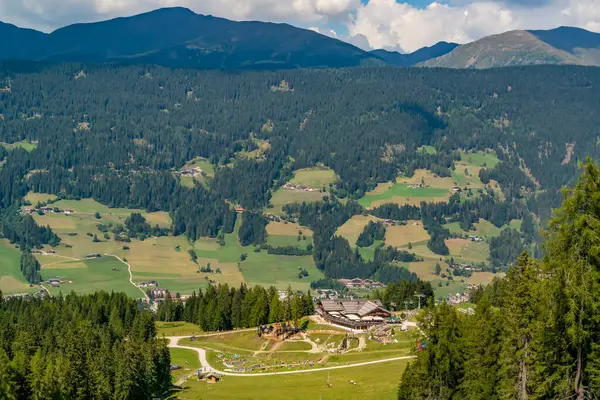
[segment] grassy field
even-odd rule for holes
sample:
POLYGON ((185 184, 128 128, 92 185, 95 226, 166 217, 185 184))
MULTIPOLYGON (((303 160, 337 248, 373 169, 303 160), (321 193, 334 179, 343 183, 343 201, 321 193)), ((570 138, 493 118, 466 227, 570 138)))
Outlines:
POLYGON ((22 274, 20 268, 20 259, 21 255, 20 251, 10 244, 8 240, 4 239, 0 239, 0 289, 5 295, 10 294, 33 293, 31 292, 39 291, 39 287, 37 286, 30 288, 22 274))
POLYGON ((312 167, 314 168, 301 169, 294 171, 294 177, 290 181, 291 184, 300 185, 319 189, 323 187, 328 187, 330 183, 334 183, 338 178, 334 171, 325 167, 312 167))
POLYGON ((312 238, 308 237, 305 239, 298 240, 298 236, 282 235, 268 235, 267 240, 267 244, 276 247, 290 246, 302 248, 306 248, 310 244, 312 243, 312 238))
POLYGON ((265 212, 270 212, 277 215, 283 215, 282 207, 287 204, 307 202, 313 202, 321 200, 328 193, 323 193, 319 191, 311 192, 291 190, 280 188, 273 195, 270 201, 274 208, 269 209, 265 209, 265 212))
POLYGON ((201 367, 198 356, 197 352, 192 350, 175 348, 169 349, 171 358, 171 364, 176 364, 182 367, 181 369, 175 370, 171 372, 173 378, 173 382, 177 382, 177 380, 184 377, 188 377, 196 372, 195 371, 201 367))
POLYGON ((62 281, 69 281, 73 283, 65 283, 56 288, 48 286, 47 287, 51 294, 56 295, 61 292, 65 294, 74 291, 80 294, 86 294, 101 290, 107 291, 124 292, 130 296, 135 298, 139 298, 143 297, 142 292, 129 283, 129 276, 126 265, 114 257, 104 256, 102 257, 83 261, 81 268, 54 268, 49 272, 44 274, 44 279, 55 277, 59 277, 62 281))
POLYGON ((37 144, 32 142, 26 141, 18 141, 20 142, 10 143, 0 142, 0 145, 4 147, 8 150, 12 150, 17 148, 21 148, 29 152, 37 148, 37 144))
POLYGON ((345 400, 391 400, 396 398, 397 388, 402 373, 408 361, 402 360, 394 362, 371 365, 360 367, 318 372, 289 375, 258 377, 225 377, 217 384, 209 384, 191 379, 186 382, 184 390, 177 396, 182 399, 249 399, 267 398, 276 399, 284 398, 289 400, 304 399, 345 400), (349 384, 350 380, 356 381, 356 385, 349 384), (326 384, 329 379, 331 387, 326 384))
POLYGON ((52 194, 40 193, 35 193, 30 191, 27 194, 24 198, 25 201, 27 201, 33 205, 35 205, 39 202, 43 203, 48 201, 50 200, 54 200, 58 197, 52 194))
POLYGON ((446 200, 449 196, 449 190, 442 188, 431 187, 415 188, 403 183, 396 183, 379 184, 376 189, 368 193, 359 200, 359 204, 367 208, 375 207, 386 203, 407 204, 419 204, 423 201, 429 202, 446 200))
MULTIPOLYGON (((188 380, 177 398, 186 399, 206 398, 217 399, 252 399, 265 397, 280 398, 283 392, 286 398, 299 399, 315 398, 338 399, 391 399, 395 397, 398 382, 407 362, 403 360, 372 365, 318 372, 312 372, 294 375, 233 377, 225 376, 219 383, 211 385, 195 379, 188 380), (328 378, 332 386, 328 387, 327 382, 328 378), (351 379, 356 385, 350 384, 351 379)), ((198 337, 193 341, 185 339, 179 342, 184 345, 218 350, 208 352, 209 363, 218 369, 226 368, 222 362, 226 360, 235 360, 243 365, 251 365, 259 363, 272 366, 268 370, 286 371, 289 367, 275 367, 282 363, 292 363, 303 369, 317 368, 324 366, 337 366, 410 354, 416 339, 416 331, 396 332, 397 343, 385 345, 365 338, 366 348, 359 352, 329 355, 324 350, 330 344, 337 345, 345 335, 342 331, 338 334, 311 332, 310 329, 317 329, 321 332, 335 328, 315 324, 310 321, 309 325, 308 338, 324 349, 319 353, 310 353, 308 344, 294 341, 270 342, 256 336, 255 331, 249 331, 205 337, 198 337), (255 353, 258 349, 263 352, 255 353)), ((358 340, 353 340, 351 348, 358 347, 358 340)))
POLYGON ((191 323, 178 321, 179 322, 167 322, 157 321, 155 322, 157 329, 157 334, 160 338, 162 335, 169 336, 189 336, 201 333, 202 329, 197 325, 191 323))
POLYGON ((425 154, 436 154, 437 152, 437 151, 434 146, 425 145, 420 147, 416 150, 418 151, 425 154))
POLYGON ((355 215, 340 227, 336 230, 336 235, 346 238, 351 246, 355 246, 358 238, 364 229, 365 226, 371 221, 375 222, 380 219, 370 215, 355 215))
POLYGON ((407 221, 407 225, 387 226, 385 240, 386 244, 396 247, 406 247, 410 242, 413 246, 428 241, 430 237, 426 230, 425 230, 421 221, 414 221, 407 221))
MULTIPOLYGON (((375 207, 388 203, 419 205, 421 201, 429 202, 446 201, 451 195, 451 189, 455 186, 472 189, 482 189, 486 187, 479 178, 479 172, 481 168, 493 168, 499 161, 494 152, 481 152, 463 153, 461 160, 455 163, 455 169, 451 171, 451 177, 440 177, 430 171, 421 169, 415 171, 412 177, 398 177, 395 182, 391 182, 380 184, 372 191, 359 200, 360 204, 367 208, 375 207), (422 188, 413 188, 412 186, 423 182, 426 186, 422 188)), ((419 150, 428 153, 435 152, 435 149, 429 146, 423 146, 419 150)), ((477 196, 477 191, 473 190, 473 194, 477 196)), ((496 191, 501 193, 498 187, 496 191)))
POLYGON ((313 232, 309 228, 301 226, 298 224, 285 221, 275 222, 277 221, 270 221, 266 228, 268 235, 276 235, 297 236, 301 231, 303 235, 313 237, 313 232))
POLYGON ((446 243, 450 251, 450 256, 454 257, 455 260, 463 260, 469 262, 476 263, 485 262, 489 256, 489 248, 487 243, 480 243, 473 242, 467 239, 448 239, 446 243))
POLYGON ((479 219, 479 221, 474 224, 474 229, 467 232, 461 229, 458 222, 455 222, 444 225, 450 232, 463 235, 471 235, 488 238, 495 237, 499 236, 502 230, 508 227, 510 227, 520 231, 521 220, 513 220, 508 224, 500 228, 497 227, 490 222, 483 219, 479 219))
POLYGON ((462 162, 470 166, 479 167, 485 166, 490 169, 493 168, 500 162, 496 155, 494 151, 485 152, 481 151, 465 153, 461 154, 461 162, 462 162))

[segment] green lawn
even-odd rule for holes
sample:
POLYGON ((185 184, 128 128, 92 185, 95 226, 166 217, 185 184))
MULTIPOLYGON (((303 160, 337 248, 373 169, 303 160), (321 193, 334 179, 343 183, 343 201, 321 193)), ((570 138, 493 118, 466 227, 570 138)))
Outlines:
POLYGON ((323 167, 316 167, 312 168, 297 170, 294 173, 294 177, 290 181, 291 184, 302 185, 313 188, 317 188, 328 187, 329 183, 333 183, 337 180, 337 176, 333 170, 323 167))
POLYGON ((274 208, 265 209, 265 212, 270 212, 277 215, 283 215, 282 207, 287 204, 307 202, 313 202, 322 200, 323 196, 327 196, 329 194, 320 192, 321 191, 309 192, 290 190, 279 188, 273 195, 270 201, 274 208))
POLYGON ((18 141, 20 142, 10 143, 0 142, 0 144, 8 150, 12 150, 17 148, 21 148, 29 152, 37 148, 37 144, 32 142, 26 141, 18 141))
POLYGON ((197 325, 191 323, 178 321, 179 322, 168 322, 156 321, 157 333, 159 337, 163 335, 168 336, 189 336, 201 333, 202 329, 197 325))
POLYGON ((90 259, 83 262, 86 267, 80 268, 58 268, 49 270, 44 274, 44 278, 58 277, 65 281, 72 281, 72 283, 63 283, 60 287, 56 288, 47 287, 51 294, 55 295, 61 292, 64 294, 74 291, 80 294, 87 294, 102 290, 109 292, 124 292, 128 295, 135 298, 139 298, 143 297, 143 293, 129 282, 129 276, 127 266, 114 257, 104 256, 100 258, 90 259))
POLYGON ((177 396, 182 399, 200 399, 205 398, 213 400, 227 399, 250 400, 267 398, 274 399, 300 400, 309 399, 338 400, 391 400, 396 398, 398 384, 403 371, 407 364, 406 360, 397 361, 351 368, 317 372, 287 375, 258 377, 225 377, 217 384, 209 384, 191 379, 186 382, 184 390, 177 396), (329 379, 331 387, 326 384, 329 379), (356 385, 350 384, 351 379, 356 385))
POLYGON ((416 150, 425 154, 436 154, 437 152, 437 151, 434 146, 425 145, 420 147, 416 150))
POLYGON ((369 207, 373 202, 383 200, 391 200, 395 197, 406 198, 414 197, 425 198, 429 198, 433 201, 437 198, 446 198, 448 194, 448 189, 426 187, 422 188, 414 188, 401 183, 393 183, 389 189, 381 193, 368 193, 357 202, 365 207, 369 207))
POLYGON ((297 236, 285 235, 268 235, 267 240, 267 244, 274 247, 279 247, 290 246, 297 247, 305 249, 309 244, 312 244, 312 237, 306 237, 306 240, 302 240, 298 241, 297 236))
POLYGON ((20 270, 20 259, 21 255, 20 251, 10 244, 8 240, 2 239, 0 242, 0 290, 5 294, 12 294, 31 293, 39 290, 38 286, 30 288, 20 270))
POLYGON ((173 378, 173 382, 177 382, 177 380, 183 377, 188 377, 194 374, 196 370, 201 367, 198 356, 198 353, 192 350, 175 348, 170 348, 171 364, 177 364, 183 368, 176 370, 170 372, 173 378))
POLYGON ((500 162, 495 153, 496 152, 490 151, 489 153, 480 151, 472 153, 466 153, 461 154, 461 160, 469 165, 476 167, 480 167, 485 164, 487 168, 493 168, 500 162))

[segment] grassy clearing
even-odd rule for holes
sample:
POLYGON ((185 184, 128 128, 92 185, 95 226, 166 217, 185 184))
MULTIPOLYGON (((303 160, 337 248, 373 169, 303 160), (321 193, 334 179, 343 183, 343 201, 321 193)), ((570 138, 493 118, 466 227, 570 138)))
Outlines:
POLYGON ((20 259, 21 255, 20 251, 10 244, 8 240, 4 239, 0 239, 0 290, 5 294, 12 294, 31 293, 39 290, 40 289, 36 286, 31 289, 22 274, 20 268, 20 259))
POLYGON ((420 147, 416 150, 418 151, 425 154, 437 154, 437 151, 434 146, 425 145, 420 147))
POLYGON ((40 193, 35 193, 31 191, 27 193, 27 194, 24 198, 25 201, 27 201, 33 205, 35 205, 39 202, 40 203, 44 203, 51 200, 55 200, 57 198, 56 196, 52 194, 40 193))
POLYGON ((32 142, 28 141, 17 141, 19 142, 12 143, 0 142, 0 145, 4 147, 8 150, 13 150, 19 148, 26 150, 27 152, 31 152, 37 148, 37 143, 32 142))
POLYGON ((81 294, 87 294, 102 290, 109 292, 124 292, 128 295, 135 298, 140 298, 143 296, 141 292, 129 282, 129 276, 126 265, 122 263, 114 257, 104 256, 103 257, 84 261, 85 268, 78 268, 52 269, 52 275, 44 276, 45 280, 51 277, 58 277, 63 281, 70 281, 73 283, 65 283, 56 288, 47 287, 51 294, 56 295, 61 292, 66 294, 72 291, 81 294))
POLYGON ((191 323, 185 322, 165 322, 157 321, 155 322, 157 329, 157 336, 189 336, 202 333, 202 329, 197 325, 191 323))
POLYGON ((283 215, 282 207, 287 204, 307 202, 313 202, 321 200, 328 193, 323 193, 319 191, 314 192, 310 192, 291 190, 280 188, 273 195, 270 201, 274 208, 270 209, 266 209, 265 212, 270 212, 277 215, 283 215))
POLYGON ((414 188, 403 183, 395 183, 391 184, 379 184, 377 188, 373 191, 368 193, 357 202, 367 208, 375 207, 386 203, 407 204, 419 204, 423 201, 429 202, 446 200, 450 194, 448 190, 443 188, 430 187, 414 188))
POLYGON ((487 243, 479 243, 473 242, 467 239, 448 239, 446 243, 450 251, 450 256, 463 260, 472 262, 474 263, 485 262, 489 256, 489 248, 487 243))
POLYGON ((294 171, 294 177, 290 181, 291 184, 307 186, 307 187, 316 188, 328 187, 330 183, 334 183, 338 178, 334 171, 325 167, 312 167, 314 168, 301 169, 294 171))
POLYGON ((385 243, 384 241, 375 241, 372 246, 366 247, 358 247, 359 252, 361 256, 364 260, 372 261, 374 258, 375 249, 385 243))
POLYGON ((370 215, 355 215, 340 227, 336 230, 336 235, 341 236, 348 240, 348 241, 351 246, 355 246, 358 238, 364 229, 365 226, 371 221, 375 222, 380 219, 370 215))
POLYGON ((172 377, 174 382, 183 377, 189 376, 195 373, 195 371, 201 367, 198 356, 197 352, 192 350, 175 348, 170 348, 171 364, 176 364, 182 367, 181 369, 175 370, 171 372, 172 377))
POLYGON ((461 162, 471 166, 477 167, 481 167, 485 165, 488 168, 494 168, 500 161, 497 157, 494 151, 486 152, 480 151, 476 151, 478 152, 465 153, 461 155, 461 162))
POLYGON ((430 237, 426 230, 425 230, 421 221, 407 221, 407 225, 388 226, 386 230, 385 243, 395 247, 402 247, 407 246, 409 242, 414 246, 415 244, 428 241, 430 237))
POLYGON ((298 236, 280 235, 269 235, 267 238, 267 244, 276 247, 290 246, 302 248, 306 248, 310 244, 312 243, 312 238, 308 237, 304 240, 298 240, 298 236))
POLYGON ((408 361, 403 360, 394 362, 369 365, 360 367, 300 374, 258 377, 226 377, 216 385, 187 380, 184 391, 177 395, 183 399, 189 399, 208 398, 217 400, 222 399, 233 399, 282 398, 284 393, 287 400, 303 399, 344 400, 369 400, 392 399, 396 398, 397 387, 401 375, 408 361), (356 381, 356 385, 349 384, 350 380, 356 381), (331 387, 327 386, 328 378, 331 383, 331 387))
POLYGON ((185 186, 189 187, 193 187, 196 182, 201 184, 206 185, 211 178, 214 177, 215 170, 213 165, 207 160, 201 157, 197 157, 186 164, 182 169, 200 168, 205 175, 200 175, 195 177, 187 176, 180 176, 180 183, 185 186))
POLYGON ((266 228, 268 235, 276 235, 297 236, 300 231, 301 231, 303 235, 313 237, 313 232, 309 228, 298 225, 300 224, 283 221, 278 222, 274 221, 270 221, 266 228))

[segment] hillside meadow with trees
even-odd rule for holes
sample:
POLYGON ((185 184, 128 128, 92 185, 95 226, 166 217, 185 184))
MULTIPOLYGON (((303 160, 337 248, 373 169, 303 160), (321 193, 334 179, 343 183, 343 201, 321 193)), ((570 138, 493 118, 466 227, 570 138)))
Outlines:
MULTIPOLYGON (((194 241, 203 237, 217 238, 224 245, 223 236, 232 232, 240 217, 239 241, 244 245, 265 246, 265 213, 278 211, 315 231, 312 250, 270 249, 272 254, 304 255, 311 252, 316 266, 329 278, 370 278, 385 282, 416 279, 415 274, 397 266, 388 255, 367 259, 348 241, 334 232, 354 215, 368 213, 400 223, 419 218, 430 236, 426 247, 441 258, 449 254, 447 223, 459 222, 461 229, 471 229, 480 218, 500 228, 514 220, 523 220, 521 232, 504 232, 490 246, 490 269, 503 271, 525 247, 540 256, 538 227, 548 223, 551 208, 560 205, 560 187, 573 184, 577 163, 588 155, 598 158, 599 97, 590 88, 598 86, 600 72, 595 68, 568 66, 545 66, 481 71, 382 67, 317 70, 223 72, 160 68, 153 66, 92 65, 73 63, 4 62, 0 64, 0 171, 0 232, 23 252, 22 271, 30 284, 45 278, 27 254, 44 246, 56 246, 61 240, 49 227, 38 226, 30 215, 18 215, 27 192, 52 194, 63 200, 91 198, 107 206, 169 213, 172 224, 161 230, 134 219, 128 221, 126 236, 175 235, 194 241), (450 177, 466 151, 490 152, 500 161, 492 167, 479 166, 479 179, 487 188, 470 197, 453 196, 447 202, 412 205, 384 205, 368 211, 355 202, 378 185, 425 168, 441 178, 450 177), (317 202, 286 204, 282 210, 272 210, 271 196, 293 177, 293 171, 317 165, 331 169, 337 177, 317 202), (198 184, 183 185, 177 171, 200 156, 214 167, 214 176, 198 184), (236 213, 236 206, 246 209, 241 216, 236 213), (419 151, 425 145, 433 151, 419 151)), ((360 238, 360 246, 371 244, 386 234, 378 226, 368 228, 360 238)))
POLYGON ((578 182, 573 189, 565 189, 563 205, 554 212, 545 236, 545 257, 536 260, 525 252, 520 255, 515 265, 510 267, 506 276, 473 293, 472 300, 477 303, 474 314, 466 315, 446 303, 426 309, 421 317, 420 324, 425 336, 422 340, 424 350, 417 353, 417 360, 409 365, 403 374, 397 399, 575 399, 579 400, 597 398, 600 394, 600 343, 598 313, 600 302, 598 282, 600 277, 599 250, 600 224, 600 168, 589 159, 582 167, 578 182))

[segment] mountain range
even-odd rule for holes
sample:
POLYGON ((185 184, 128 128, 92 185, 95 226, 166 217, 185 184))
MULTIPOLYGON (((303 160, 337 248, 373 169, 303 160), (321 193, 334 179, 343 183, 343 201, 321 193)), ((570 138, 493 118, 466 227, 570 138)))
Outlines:
POLYGON ((565 27, 543 31, 512 31, 486 37, 471 43, 461 45, 443 42, 406 54, 381 49, 368 52, 343 41, 289 25, 254 21, 237 22, 217 17, 197 14, 186 8, 176 7, 160 9, 131 17, 123 17, 101 22, 76 24, 61 28, 49 34, 0 22, 0 38, 9 38, 0 42, 0 59, 13 59, 45 61, 107 62, 162 65, 172 67, 210 69, 280 69, 303 68, 335 68, 368 65, 383 65, 461 68, 484 68, 520 65, 557 64, 600 65, 600 34, 577 28, 565 27))
POLYGON ((600 34, 591 32, 583 29, 570 27, 560 27, 552 30, 516 30, 486 37, 471 43, 464 44, 441 56, 424 61, 419 65, 433 67, 462 68, 486 68, 522 65, 557 64, 568 64, 600 66, 600 34))

